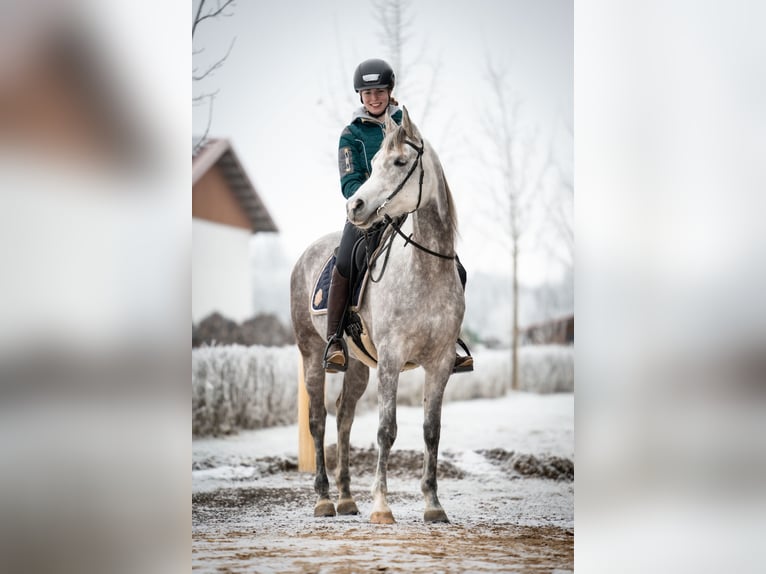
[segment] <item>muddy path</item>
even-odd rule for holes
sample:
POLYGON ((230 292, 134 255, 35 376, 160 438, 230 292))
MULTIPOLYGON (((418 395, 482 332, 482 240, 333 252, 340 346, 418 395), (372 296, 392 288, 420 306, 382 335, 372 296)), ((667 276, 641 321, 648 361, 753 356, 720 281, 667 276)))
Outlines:
POLYGON ((213 534, 195 533, 193 539, 193 570, 198 571, 237 572, 323 572, 343 574, 362 572, 569 572, 573 570, 573 534, 570 530, 553 527, 520 526, 497 524, 423 526, 414 524, 396 525, 382 529, 363 524, 336 521, 334 525, 317 525, 305 532, 246 530, 235 530, 213 534))
MULTIPOLYGON (((357 500, 361 515, 313 518, 313 475, 298 472, 295 460, 278 456, 236 461, 237 471, 229 473, 228 485, 194 492, 192 499, 192 565, 195 572, 303 572, 308 573, 401 572, 573 572, 574 531, 573 526, 574 465, 569 459, 516 453, 500 449, 441 453, 439 467, 439 496, 451 522, 447 524, 425 524, 422 519, 423 503, 419 488, 422 453, 407 450, 393 451, 390 462, 389 501, 398 523, 386 527, 368 523, 375 449, 352 449, 352 491, 357 500)), ((216 473, 224 461, 211 459, 194 461, 197 473, 216 473)), ((327 460, 334 465, 334 452, 330 446, 327 460)))

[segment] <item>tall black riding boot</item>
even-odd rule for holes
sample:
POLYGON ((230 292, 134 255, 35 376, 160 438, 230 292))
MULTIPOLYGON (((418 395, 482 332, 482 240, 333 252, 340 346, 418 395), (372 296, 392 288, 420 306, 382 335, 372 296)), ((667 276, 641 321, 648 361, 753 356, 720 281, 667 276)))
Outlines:
POLYGON ((349 294, 349 279, 340 274, 334 267, 328 297, 327 322, 327 335, 328 345, 325 352, 324 365, 326 371, 331 373, 347 370, 347 358, 342 339, 337 338, 337 331, 343 319, 349 294))

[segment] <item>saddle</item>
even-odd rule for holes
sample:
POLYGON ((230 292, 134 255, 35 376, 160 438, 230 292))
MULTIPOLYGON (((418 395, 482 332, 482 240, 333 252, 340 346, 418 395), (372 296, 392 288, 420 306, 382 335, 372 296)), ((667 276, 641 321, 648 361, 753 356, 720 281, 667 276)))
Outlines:
MULTIPOLYGON (((360 239, 354 247, 353 266, 350 280, 349 299, 342 328, 349 338, 349 344, 356 358, 369 367, 376 368, 378 360, 377 351, 369 335, 369 331, 359 313, 366 285, 372 280, 372 272, 379 255, 390 247, 394 232, 402 233, 398 229, 406 215, 397 220, 395 227, 389 226, 390 218, 386 223, 360 239)), ((327 314, 328 298, 333 269, 336 260, 334 252, 322 268, 312 291, 311 314, 318 315, 327 314)), ((458 337, 457 342, 466 353, 465 357, 457 356, 453 373, 473 371, 473 362, 470 351, 465 343, 458 337)), ((407 362, 402 370, 408 370, 420 366, 414 363, 407 362)), ((381 276, 387 265, 387 252, 379 272, 381 276)), ((465 278, 464 269, 460 277, 464 285, 465 278)), ((458 273, 461 268, 458 259, 458 273)))
MULTIPOLYGON (((349 345, 354 352, 354 356, 368 366, 375 368, 377 364, 377 351, 369 336, 369 331, 358 312, 362 302, 366 285, 369 283, 371 270, 368 266, 369 261, 375 261, 380 250, 383 238, 389 236, 385 232, 387 227, 383 226, 359 240, 355 247, 354 268, 352 275, 350 287, 350 297, 344 321, 344 331, 349 338, 349 345)), ((311 313, 315 315, 327 314, 328 297, 333 268, 336 261, 336 256, 334 252, 323 265, 312 290, 311 313)), ((406 363, 404 371, 419 366, 413 363, 406 363)))
MULTIPOLYGON (((386 225, 381 225, 366 234, 358 240, 353 249, 352 256, 352 265, 350 281, 350 298, 348 310, 357 311, 362 299, 363 291, 368 279, 368 263, 376 260, 383 238, 388 238, 392 230, 386 225)), ((337 248, 324 264, 316 281, 312 294, 311 313, 317 315, 327 313, 328 297, 333 268, 336 261, 337 248)))

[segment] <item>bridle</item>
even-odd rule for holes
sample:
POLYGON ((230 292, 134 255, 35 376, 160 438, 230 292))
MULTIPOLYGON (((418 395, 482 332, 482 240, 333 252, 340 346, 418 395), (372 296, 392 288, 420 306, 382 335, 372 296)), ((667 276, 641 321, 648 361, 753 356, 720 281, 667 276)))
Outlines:
MULTIPOLYGON (((422 159, 424 151, 424 143, 418 145, 408 139, 403 142, 413 148, 418 155, 404 178, 377 209, 378 216, 388 202, 400 192, 418 167, 420 167, 418 197, 418 201, 414 209, 395 221, 387 214, 382 215, 386 226, 391 226, 393 230, 405 240, 405 245, 410 244, 430 255, 449 260, 454 260, 457 255, 446 255, 432 250, 420 244, 413 239, 411 233, 408 237, 400 229, 409 214, 413 213, 419 209, 422 197, 424 174, 422 159)), ((378 252, 378 256, 372 261, 367 253, 368 269, 372 270, 372 265, 382 253, 386 252, 383 267, 377 279, 370 274, 371 281, 376 282, 380 280, 387 265, 388 259, 393 242, 394 234, 391 233, 386 246, 378 252)))
POLYGON ((409 140, 405 140, 404 143, 410 146, 417 152, 417 156, 404 179, 399 184, 377 209, 377 214, 380 215, 380 211, 386 206, 388 202, 398 194, 403 188, 418 166, 420 167, 418 201, 415 209, 408 213, 411 213, 415 211, 419 208, 421 201, 424 176, 424 169, 422 163, 422 159, 424 151, 424 146, 422 142, 419 146, 409 140))

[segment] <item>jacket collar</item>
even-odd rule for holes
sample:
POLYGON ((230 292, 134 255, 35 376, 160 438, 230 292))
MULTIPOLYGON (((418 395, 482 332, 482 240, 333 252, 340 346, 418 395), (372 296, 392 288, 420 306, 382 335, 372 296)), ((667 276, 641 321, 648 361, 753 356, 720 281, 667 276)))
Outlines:
MULTIPOLYGON (((383 125, 384 123, 383 116, 376 118, 369 114, 364 106, 359 106, 353 113, 351 124, 358 120, 362 120, 366 122, 374 122, 383 125)), ((393 117, 400 109, 398 106, 392 105, 390 104, 387 109, 387 113, 393 117)))

